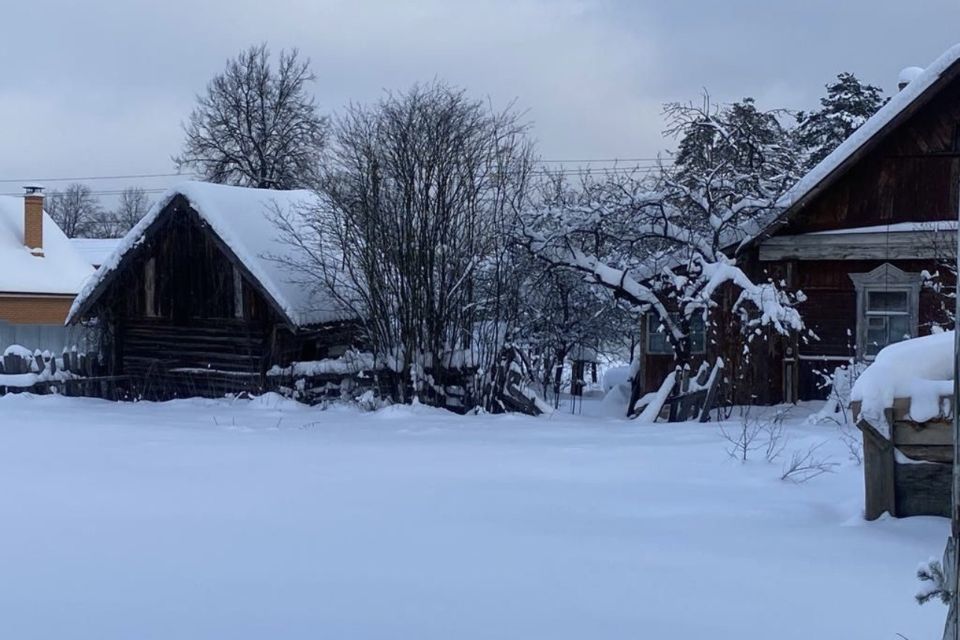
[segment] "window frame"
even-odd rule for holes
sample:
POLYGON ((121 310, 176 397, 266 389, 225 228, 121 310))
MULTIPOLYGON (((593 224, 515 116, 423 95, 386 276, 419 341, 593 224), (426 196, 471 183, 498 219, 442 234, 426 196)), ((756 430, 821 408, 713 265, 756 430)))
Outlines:
MULTIPOLYGON (((855 285, 857 300, 856 336, 857 340, 857 359, 864 361, 872 361, 877 355, 868 353, 868 318, 873 317, 881 317, 887 319, 891 317, 908 317, 909 337, 918 336, 919 316, 919 293, 922 279, 918 273, 905 272, 887 262, 867 273, 848 274, 855 285), (906 293, 906 311, 884 310, 871 310, 869 304, 870 294, 878 292, 906 293)), ((889 338, 889 320, 886 320, 886 333, 889 338)), ((889 342, 879 347, 878 352, 886 346, 895 342, 889 342)))
MULTIPOLYGON (((646 355, 665 356, 675 356, 674 352, 665 336, 665 331, 659 331, 660 324, 659 317, 652 313, 647 313, 645 324, 644 351, 646 355), (651 345, 652 336, 662 336, 666 349, 653 349, 651 345)), ((695 312, 691 317, 691 321, 697 318, 701 323, 699 327, 694 327, 691 322, 691 355, 702 355, 706 353, 706 323, 699 312, 695 312), (696 346, 695 333, 698 329, 702 336, 699 347, 696 346)), ((670 316, 676 320, 680 319, 678 313, 671 312, 670 316)))

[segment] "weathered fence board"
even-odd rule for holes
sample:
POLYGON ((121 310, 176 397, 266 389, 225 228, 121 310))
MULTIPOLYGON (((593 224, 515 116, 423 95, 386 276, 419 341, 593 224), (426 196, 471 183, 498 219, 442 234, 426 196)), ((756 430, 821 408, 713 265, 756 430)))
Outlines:
MULTIPOLYGON (((885 411, 885 422, 893 427, 891 437, 886 436, 886 425, 879 429, 860 416, 857 425, 863 434, 865 497, 865 518, 872 521, 885 513, 898 517, 921 515, 949 516, 953 457, 952 426, 946 417, 940 416, 928 422, 918 423, 909 418, 910 399, 896 398, 893 407, 885 411)), ((860 415, 859 403, 853 402, 851 408, 854 416, 860 415)), ((947 408, 950 403, 943 402, 941 406, 947 408)))

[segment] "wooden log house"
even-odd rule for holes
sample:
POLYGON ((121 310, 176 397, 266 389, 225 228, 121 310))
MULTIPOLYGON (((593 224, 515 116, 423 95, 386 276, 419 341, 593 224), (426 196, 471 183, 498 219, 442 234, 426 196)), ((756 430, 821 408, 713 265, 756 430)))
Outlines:
POLYGON ((305 191, 271 191, 192 182, 168 191, 140 223, 133 228, 90 280, 73 305, 67 322, 95 326, 101 333, 101 355, 110 374, 126 376, 135 381, 138 393, 151 398, 197 395, 216 396, 231 392, 262 390, 267 383, 266 372, 275 365, 285 366, 294 361, 337 357, 355 344, 356 326, 351 317, 315 285, 298 276, 288 263, 304 257, 282 235, 275 216, 304 221, 315 201, 312 193, 305 191))
MULTIPOLYGON (((735 292, 720 301, 709 330, 701 324, 694 325, 693 350, 699 359, 727 361, 727 375, 745 390, 735 399, 741 402, 776 403, 824 397, 821 374, 851 361, 870 361, 886 344, 929 333, 933 326, 948 324, 944 297, 925 284, 924 273, 939 273, 941 284, 952 290, 954 284, 944 264, 955 260, 960 174, 960 49, 960 45, 947 51, 895 94, 890 101, 788 192, 777 215, 762 224, 736 251, 738 264, 757 281, 772 278, 807 297, 798 307, 806 325, 816 336, 780 336, 768 330, 766 340, 754 340, 748 364, 742 357, 744 345, 730 311, 735 292)), ((643 391, 655 391, 675 365, 671 350, 652 316, 641 331, 643 391)))

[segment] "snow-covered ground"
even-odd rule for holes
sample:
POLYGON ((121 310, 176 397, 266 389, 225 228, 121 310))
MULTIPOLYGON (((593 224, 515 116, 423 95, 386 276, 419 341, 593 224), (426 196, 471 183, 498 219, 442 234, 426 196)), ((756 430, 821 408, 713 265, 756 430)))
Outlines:
POLYGON ((0 399, 0 638, 232 638, 492 638, 769 639, 939 637, 945 610, 940 604, 915 605, 917 562, 941 554, 948 522, 934 517, 862 522, 862 469, 851 462, 834 426, 803 425, 800 413, 787 426, 789 452, 826 440, 821 451, 842 464, 838 471, 798 485, 780 480, 781 462, 767 463, 759 451, 746 465, 730 459, 715 424, 640 424, 616 419, 562 415, 538 419, 509 416, 460 417, 419 407, 363 413, 347 408, 307 409, 274 399, 123 404, 95 400, 19 395, 0 399))

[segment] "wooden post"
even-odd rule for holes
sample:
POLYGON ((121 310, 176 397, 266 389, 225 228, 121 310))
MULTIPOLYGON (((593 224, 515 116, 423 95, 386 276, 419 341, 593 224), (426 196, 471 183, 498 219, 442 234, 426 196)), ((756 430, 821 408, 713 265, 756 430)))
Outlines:
MULTIPOLYGON (((960 329, 955 325, 960 318, 960 295, 955 295, 955 313, 953 371, 953 400, 952 404, 953 436, 953 448, 951 514, 951 535, 947 542, 943 560, 945 577, 951 593, 948 613, 943 636, 944 640, 960 640, 960 575, 960 554, 957 549, 960 542, 960 359, 960 329)), ((960 268, 960 224, 958 224, 957 247, 957 264, 960 268)), ((960 285, 956 289, 960 293, 960 285)), ((960 220, 960 210, 957 218, 960 220)))
MULTIPOLYGON (((891 516, 896 516, 895 459, 893 440, 886 438, 864 419, 857 424, 863 435, 864 458, 863 463, 865 479, 865 516, 867 520, 875 520, 885 512, 889 512, 891 516)), ((887 409, 888 424, 892 425, 892 410, 887 409)))

